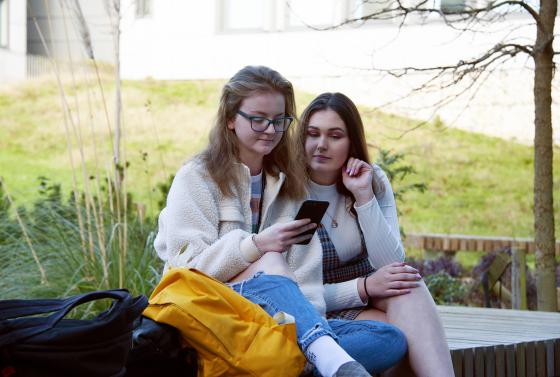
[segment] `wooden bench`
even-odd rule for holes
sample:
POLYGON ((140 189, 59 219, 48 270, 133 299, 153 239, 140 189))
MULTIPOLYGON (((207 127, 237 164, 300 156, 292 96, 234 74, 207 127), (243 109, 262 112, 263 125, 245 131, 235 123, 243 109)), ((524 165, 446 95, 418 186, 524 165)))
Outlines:
POLYGON ((461 377, 547 377, 560 376, 560 313, 465 307, 437 306, 443 322, 456 376, 461 377))

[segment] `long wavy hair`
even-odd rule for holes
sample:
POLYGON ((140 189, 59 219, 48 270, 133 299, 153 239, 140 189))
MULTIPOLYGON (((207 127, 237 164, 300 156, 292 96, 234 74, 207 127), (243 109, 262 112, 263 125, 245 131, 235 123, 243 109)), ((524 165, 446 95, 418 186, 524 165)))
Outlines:
MULTIPOLYGON (((264 66, 246 66, 238 72, 224 85, 215 122, 209 134, 209 144, 200 156, 205 163, 211 177, 217 184, 223 195, 233 196, 232 188, 241 184, 241 177, 233 165, 239 161, 239 142, 234 130, 229 129, 227 125, 236 115, 243 100, 257 93, 275 92, 283 95, 285 99, 285 114, 296 119, 296 111, 294 93, 292 84, 276 71, 264 66)), ((272 152, 263 158, 263 168, 266 173, 277 177, 280 172, 285 173, 286 179, 280 191, 281 196, 296 199, 302 197, 305 192, 305 173, 304 154, 301 145, 295 141, 295 127, 291 127, 283 134, 279 143, 272 152)))
MULTIPOLYGON (((297 134, 298 142, 300 148, 304 148, 307 135, 307 129, 311 116, 316 112, 329 109, 337 113, 346 126, 350 142, 349 154, 346 158, 352 157, 357 158, 371 164, 362 120, 357 108, 350 98, 343 94, 338 92, 334 93, 323 93, 318 96, 306 107, 301 116, 297 134)), ((372 183, 373 189, 376 197, 382 197, 385 191, 385 186, 378 176, 374 172, 372 183)), ((344 185, 341 176, 336 183, 337 191, 341 194, 351 199, 351 203, 354 202, 352 194, 344 185)), ((308 177, 310 177, 310 172, 308 171, 308 177)))

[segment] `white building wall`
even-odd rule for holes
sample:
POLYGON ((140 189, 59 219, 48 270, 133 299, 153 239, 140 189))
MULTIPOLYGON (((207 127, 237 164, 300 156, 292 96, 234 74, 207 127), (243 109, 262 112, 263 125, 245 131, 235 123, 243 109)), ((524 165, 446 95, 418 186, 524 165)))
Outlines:
POLYGON ((110 20, 103 0, 52 1, 36 0, 28 0, 27 24, 28 32, 28 53, 33 55, 48 56, 69 61, 77 61, 84 60, 88 57, 84 45, 84 40, 81 33, 83 27, 76 15, 78 3, 86 21, 86 27, 90 34, 95 58, 101 61, 112 62, 114 54, 110 20), (39 29, 43 36, 45 45, 41 39, 39 29))
POLYGON ((25 78, 26 72, 26 6, 25 1, 8 0, 8 10, 9 14, 8 19, 8 43, 6 47, 0 47, 0 84, 25 78))
MULTIPOLYGON (((145 18, 135 18, 134 0, 122 0, 129 5, 124 6, 121 44, 122 76, 129 79, 182 79, 227 78, 245 65, 260 64, 271 66, 289 78, 302 89, 314 92, 342 90, 360 103, 372 106, 381 106, 384 110, 422 119, 430 119, 436 114, 456 127, 531 143, 533 138, 532 61, 525 56, 507 63, 481 86, 474 97, 470 94, 441 108, 433 106, 452 92, 438 89, 409 96, 410 91, 430 76, 415 74, 397 78, 370 69, 384 69, 408 66, 423 67, 456 63, 460 59, 473 58, 502 40, 505 35, 516 29, 508 36, 532 41, 535 32, 528 19, 521 16, 508 19, 505 23, 494 25, 495 31, 486 26, 483 33, 455 33, 440 21, 399 29, 396 23, 388 21, 371 26, 349 27, 334 31, 312 31, 304 27, 297 27, 297 19, 280 6, 283 2, 268 1, 269 7, 258 5, 260 10, 270 16, 252 26, 267 30, 223 32, 224 20, 222 0, 200 2, 188 1, 152 1, 152 14, 145 18)), ((560 144, 559 120, 554 116, 555 142, 560 144)), ((557 100, 552 111, 558 115, 557 100)), ((335 0, 322 1, 326 7, 335 0)), ((560 82, 556 79, 556 88, 560 87, 560 82)), ((315 14, 317 21, 322 18, 315 14)))
MULTIPOLYGON (((224 17, 221 13, 220 0, 202 2, 152 1, 153 14, 146 18, 135 18, 135 1, 123 0, 122 47, 122 74, 129 78, 141 78, 149 76, 162 79, 215 78, 228 77, 242 66, 249 64, 267 64, 273 66, 286 75, 303 76, 339 75, 343 72, 354 72, 358 69, 381 68, 394 68, 406 64, 417 66, 428 66, 436 64, 453 63, 466 56, 473 56, 497 42, 506 32, 491 34, 486 27, 483 34, 472 35, 467 33, 460 37, 439 21, 398 31, 397 23, 388 21, 365 27, 348 27, 334 31, 311 31, 306 28, 286 27, 281 21, 275 22, 288 31, 276 31, 273 26, 271 31, 221 32, 220 17, 224 17)), ((533 28, 522 28, 517 34, 533 37, 533 28)), ((510 22, 521 24, 526 23, 527 19, 522 18, 510 22)), ((226 8, 233 13, 237 9, 226 8)), ((341 1, 326 1, 333 4, 341 1)))

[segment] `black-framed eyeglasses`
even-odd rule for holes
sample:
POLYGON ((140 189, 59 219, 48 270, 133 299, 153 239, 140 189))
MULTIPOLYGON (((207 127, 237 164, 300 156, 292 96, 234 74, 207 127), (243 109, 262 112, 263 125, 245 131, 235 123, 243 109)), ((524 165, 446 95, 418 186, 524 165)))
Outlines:
POLYGON ((237 113, 242 116, 246 119, 250 121, 251 129, 256 132, 265 132, 272 123, 274 129, 276 133, 285 132, 293 121, 293 117, 286 116, 273 119, 269 119, 265 117, 259 116, 252 116, 243 112, 239 110, 237 113))

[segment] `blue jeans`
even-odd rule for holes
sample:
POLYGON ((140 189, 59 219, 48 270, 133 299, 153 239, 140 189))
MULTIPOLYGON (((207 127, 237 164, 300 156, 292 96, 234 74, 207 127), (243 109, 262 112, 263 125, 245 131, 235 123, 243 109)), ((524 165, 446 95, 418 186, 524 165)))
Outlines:
POLYGON ((269 275, 259 272, 252 278, 241 282, 230 284, 231 288, 252 302, 261 306, 269 315, 273 316, 280 311, 286 312, 295 318, 298 343, 304 353, 312 342, 321 336, 328 335, 335 339, 348 354, 372 373, 378 373, 396 364, 405 354, 407 350, 407 344, 404 334, 395 326, 381 322, 373 321, 326 320, 317 311, 305 297, 295 282, 287 277, 276 275, 269 275))

